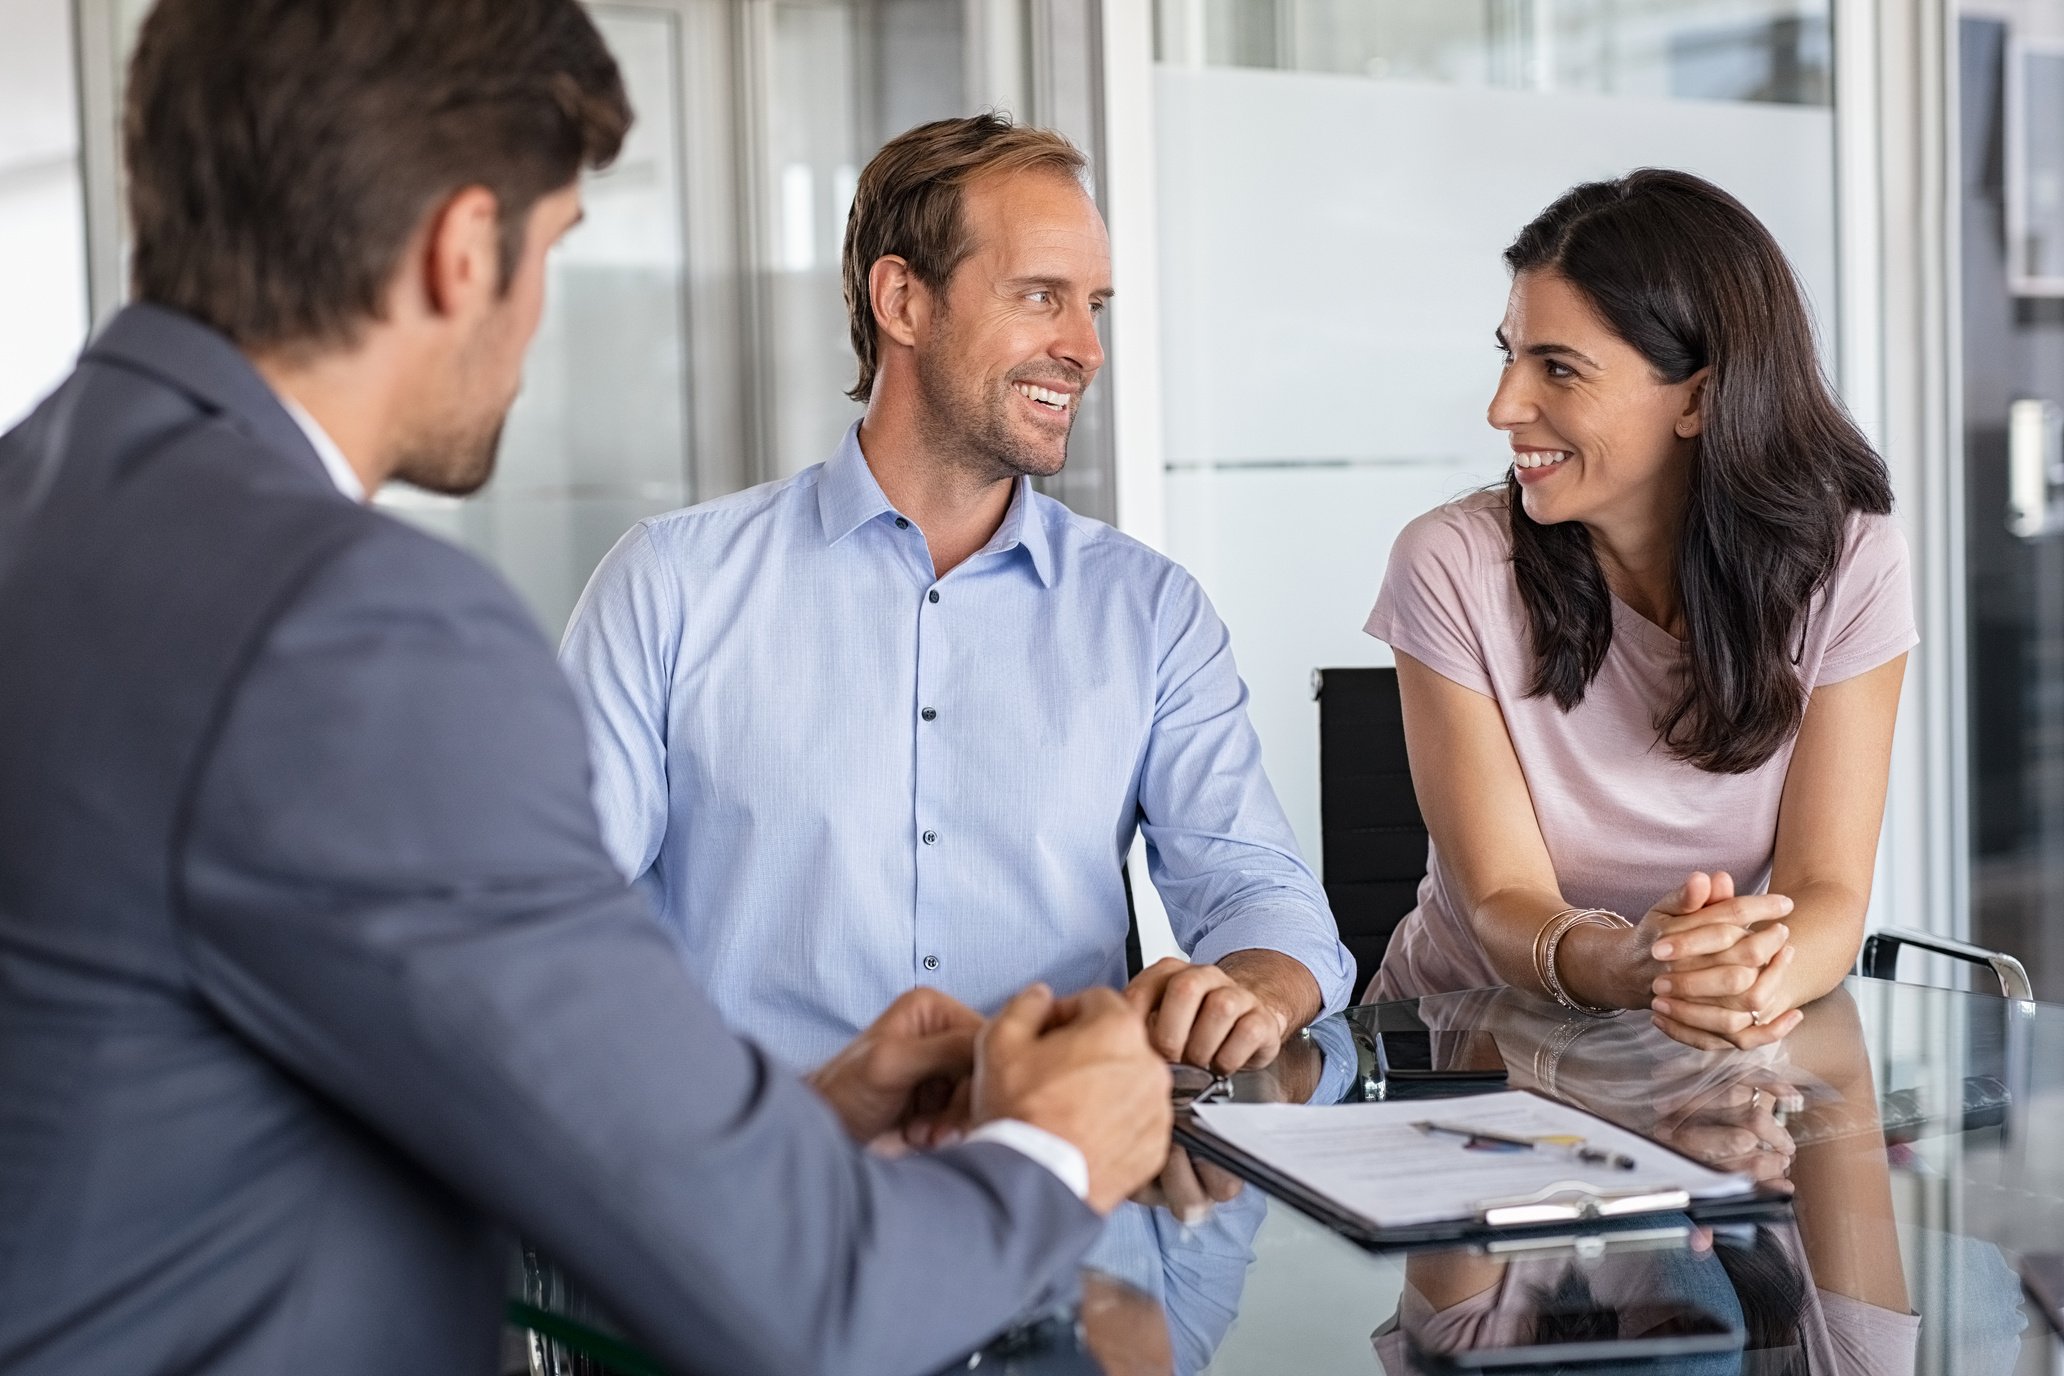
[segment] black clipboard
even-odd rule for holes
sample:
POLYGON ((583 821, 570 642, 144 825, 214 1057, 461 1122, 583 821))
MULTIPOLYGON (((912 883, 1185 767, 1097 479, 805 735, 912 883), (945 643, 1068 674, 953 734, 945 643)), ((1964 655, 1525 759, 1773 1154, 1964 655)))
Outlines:
POLYGON ((1705 1225, 1784 1219, 1791 1215, 1790 1195, 1762 1186, 1734 1195, 1693 1200, 1685 1190, 1614 1191, 1571 1182, 1560 1192, 1527 1198, 1484 1200, 1475 1216, 1420 1224, 1380 1227, 1216 1135, 1197 1121, 1193 1110, 1178 1110, 1173 1131, 1175 1141, 1194 1155, 1227 1170, 1367 1250, 1391 1252, 1448 1247, 1500 1240, 1598 1234, 1647 1227, 1663 1215, 1681 1215, 1705 1225))

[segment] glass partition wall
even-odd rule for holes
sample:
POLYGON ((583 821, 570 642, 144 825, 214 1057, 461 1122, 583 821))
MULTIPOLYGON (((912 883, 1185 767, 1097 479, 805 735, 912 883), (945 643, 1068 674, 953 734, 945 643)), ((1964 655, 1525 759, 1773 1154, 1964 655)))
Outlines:
POLYGON ((1807 286, 1826 341, 1833 341, 1838 278, 1831 4, 1818 0, 1158 0, 1152 117, 1156 127, 1167 551, 1196 572, 1230 626, 1271 773, 1309 856, 1319 858, 1317 755, 1309 676, 1318 667, 1388 663, 1388 649, 1361 633, 1397 532, 1419 512, 1502 478, 1510 455, 1484 414, 1499 373, 1493 340, 1508 286, 1499 254, 1518 229, 1570 185, 1652 164, 1693 170, 1733 191, 1774 230, 1807 286))
MULTIPOLYGON (((1096 154, 1090 0, 614 0, 591 8, 622 69, 639 119, 618 162, 585 182, 586 222, 553 254, 547 305, 493 485, 463 503, 392 485, 380 503, 479 551, 509 575, 555 637, 598 559, 635 519, 795 472, 828 456, 861 407, 843 396, 854 375, 838 269, 845 219, 859 170, 886 139, 917 123, 992 106, 1061 127, 1096 154)), ((149 0, 80 0, 94 314, 103 320, 125 293, 116 137, 121 71, 149 0)), ((1047 487, 1092 514, 1108 515, 1108 426, 1087 413, 1066 473, 1047 487)))

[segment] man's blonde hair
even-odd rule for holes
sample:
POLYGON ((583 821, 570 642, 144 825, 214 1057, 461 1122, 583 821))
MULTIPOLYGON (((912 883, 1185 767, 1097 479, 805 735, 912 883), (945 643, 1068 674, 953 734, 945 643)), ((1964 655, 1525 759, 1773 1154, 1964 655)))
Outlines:
POLYGON ((985 112, 976 116, 935 121, 913 128, 883 146, 862 172, 849 216, 843 251, 843 286, 853 348, 858 361, 858 380, 847 395, 863 402, 870 396, 878 368, 878 343, 868 278, 874 263, 886 256, 902 257, 918 279, 937 292, 973 247, 963 220, 963 191, 976 178, 1045 168, 1084 181, 1088 159, 1064 136, 1051 130, 1015 124, 1006 114, 985 112))

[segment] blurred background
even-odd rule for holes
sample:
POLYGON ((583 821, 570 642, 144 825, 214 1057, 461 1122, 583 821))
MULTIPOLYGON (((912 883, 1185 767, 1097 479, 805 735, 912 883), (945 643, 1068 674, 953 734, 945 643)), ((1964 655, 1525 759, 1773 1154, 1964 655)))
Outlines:
MULTIPOLYGON (((2064 0, 634 0, 593 5, 642 117, 621 160, 587 187, 588 221, 556 257, 550 303, 494 486, 463 504, 397 488, 379 500, 496 562, 555 636, 598 558, 634 519, 794 472, 827 456, 855 414, 837 259, 857 171, 888 136, 923 120, 992 106, 1065 131, 1090 153, 1113 240, 1119 294, 1107 321, 1110 366, 1093 391, 1053 495, 1162 549, 1195 571, 1230 625, 1272 776, 1310 856, 1320 860, 1313 669, 1387 661, 1361 629, 1397 530, 1417 512, 1500 477, 1506 447, 1482 418, 1498 369, 1491 339, 1507 289, 1498 254, 1517 228, 1571 183, 1657 163, 1696 171, 1733 190, 1776 232, 1813 299, 1827 370, 1891 464, 1911 547, 1923 643, 1909 670, 1873 918, 2015 951, 2046 998, 2064 998, 2064 528, 2053 504, 2064 481, 2064 0)), ((117 135, 122 69, 144 0, 0 0, 0 428, 35 404, 124 294, 117 135)))

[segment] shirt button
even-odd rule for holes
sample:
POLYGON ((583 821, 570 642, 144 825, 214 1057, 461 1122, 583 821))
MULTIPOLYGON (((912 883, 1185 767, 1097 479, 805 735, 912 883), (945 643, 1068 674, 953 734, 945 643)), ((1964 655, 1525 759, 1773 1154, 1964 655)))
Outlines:
POLYGON ((936 605, 940 600, 939 592, 934 588, 928 592, 928 601, 936 605))
POLYGON ((924 844, 929 845, 935 844, 937 837, 937 833, 932 830, 926 830, 922 835, 922 840, 924 844))
POLYGON ((921 718, 925 721, 929 722, 935 720, 938 715, 935 708, 926 707, 921 710, 921 718))
POLYGON ((939 966, 940 962, 936 955, 927 955, 923 960, 924 968, 929 971, 935 971, 939 966))
POLYGON ((907 518, 898 515, 895 519, 895 525, 900 529, 905 529, 909 528, 910 523, 907 518))

